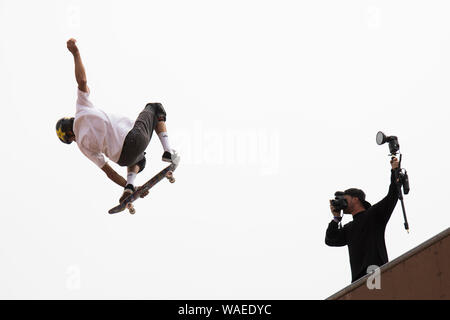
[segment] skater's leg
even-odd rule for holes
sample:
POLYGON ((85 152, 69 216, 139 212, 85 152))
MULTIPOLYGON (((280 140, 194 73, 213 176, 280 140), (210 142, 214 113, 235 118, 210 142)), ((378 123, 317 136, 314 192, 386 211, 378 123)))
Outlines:
POLYGON ((166 119, 166 113, 163 107, 160 103, 148 103, 145 108, 136 121, 135 126, 141 126, 140 130, 146 138, 146 142, 145 146, 146 148, 150 140, 154 130, 157 134, 164 150, 164 153, 161 160, 168 162, 172 162, 173 154, 174 151, 171 149, 167 132, 167 128, 165 123, 166 119))
POLYGON ((158 134, 162 132, 167 132, 167 130, 166 126, 165 121, 158 121, 155 129, 156 133, 158 134))
POLYGON ((135 165, 133 165, 127 168, 127 172, 130 173, 135 173, 137 174, 139 172, 140 168, 136 163, 135 165))
POLYGON ((144 152, 140 161, 131 166, 128 166, 127 169, 127 185, 131 183, 134 187, 134 180, 137 175, 138 174, 143 171, 146 165, 146 160, 145 155, 146 153, 144 152))
POLYGON ((159 138, 165 152, 167 152, 172 153, 172 149, 170 147, 168 135, 166 126, 164 121, 158 121, 156 126, 155 129, 156 132, 159 138))
POLYGON ((135 183, 135 179, 140 169, 138 165, 136 164, 128 167, 127 168, 127 187, 133 186, 132 187, 134 190, 135 183))
POLYGON ((127 167, 127 179, 126 186, 122 195, 119 201, 121 203, 131 194, 132 194, 135 189, 135 182, 134 182, 138 172, 139 172, 139 166, 137 165, 134 165, 127 167))

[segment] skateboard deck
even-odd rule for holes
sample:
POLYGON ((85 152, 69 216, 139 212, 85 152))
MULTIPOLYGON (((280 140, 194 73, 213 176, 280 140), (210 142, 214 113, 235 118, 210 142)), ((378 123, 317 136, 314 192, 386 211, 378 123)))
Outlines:
POLYGON ((123 202, 109 210, 109 214, 113 214, 121 212, 128 208, 130 213, 132 214, 136 213, 132 203, 141 197, 141 195, 150 189, 159 182, 165 178, 166 178, 172 183, 176 182, 174 176, 173 178, 173 173, 176 169, 179 162, 180 158, 177 154, 176 158, 170 165, 163 169, 153 177, 144 184, 137 190, 128 196, 123 202))

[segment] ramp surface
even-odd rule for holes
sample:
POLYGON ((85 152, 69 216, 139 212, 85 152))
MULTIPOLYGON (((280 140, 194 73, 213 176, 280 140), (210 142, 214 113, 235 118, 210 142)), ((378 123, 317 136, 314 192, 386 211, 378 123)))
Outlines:
POLYGON ((450 300, 450 227, 439 234, 394 260, 384 265, 380 269, 380 289, 369 289, 367 285, 368 281, 374 285, 374 279, 373 275, 367 275, 340 291, 328 298, 328 300, 376 299, 433 299, 450 300))

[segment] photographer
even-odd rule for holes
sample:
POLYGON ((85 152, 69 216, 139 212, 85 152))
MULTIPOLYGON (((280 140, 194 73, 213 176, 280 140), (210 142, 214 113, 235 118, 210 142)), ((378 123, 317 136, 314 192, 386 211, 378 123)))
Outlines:
POLYGON ((343 205, 339 209, 333 206, 333 200, 330 200, 330 208, 334 218, 329 224, 326 232, 325 243, 329 246, 348 246, 352 276, 352 283, 367 274, 367 267, 373 265, 380 266, 388 262, 388 258, 384 236, 386 226, 395 207, 398 200, 398 196, 395 178, 395 170, 399 169, 399 163, 396 157, 391 158, 391 182, 387 196, 379 202, 372 206, 365 199, 365 195, 362 190, 353 188, 342 192, 336 192, 336 196, 341 196, 343 205), (342 226, 339 225, 342 218, 340 212, 342 208, 344 214, 351 214, 354 220, 342 226))

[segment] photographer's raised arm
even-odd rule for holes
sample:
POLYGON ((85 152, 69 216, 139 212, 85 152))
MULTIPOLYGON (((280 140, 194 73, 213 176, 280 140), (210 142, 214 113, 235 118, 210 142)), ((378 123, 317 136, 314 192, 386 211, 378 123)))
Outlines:
POLYGON ((398 192, 396 183, 395 178, 395 171, 399 169, 399 163, 397 158, 393 158, 391 161, 391 176, 390 180, 391 182, 389 188, 388 194, 379 202, 374 205, 370 213, 375 215, 375 220, 381 222, 379 223, 387 224, 398 201, 398 192))

